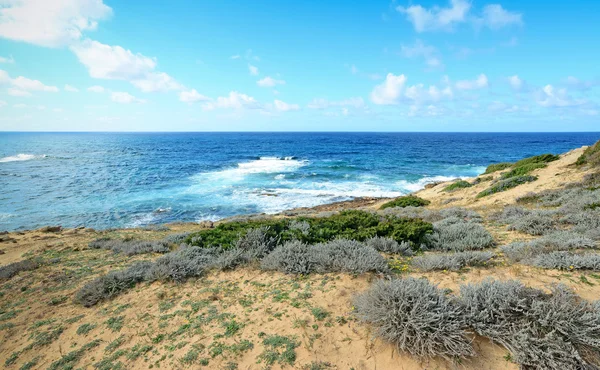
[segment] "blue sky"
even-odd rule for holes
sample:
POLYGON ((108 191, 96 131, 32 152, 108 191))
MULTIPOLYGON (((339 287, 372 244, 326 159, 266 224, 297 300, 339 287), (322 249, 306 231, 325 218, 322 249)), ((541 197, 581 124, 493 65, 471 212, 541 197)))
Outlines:
POLYGON ((211 2, 183 1, 39 0, 0 0, 0 130, 85 131, 526 131, 600 131, 600 52, 598 48, 600 2, 434 0, 341 2, 221 1, 211 2))

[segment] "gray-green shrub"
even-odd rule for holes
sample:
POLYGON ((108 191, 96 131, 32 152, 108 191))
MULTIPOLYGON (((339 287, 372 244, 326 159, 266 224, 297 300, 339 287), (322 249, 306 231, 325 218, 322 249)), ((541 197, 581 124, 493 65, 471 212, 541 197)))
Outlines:
POLYGON ((600 271, 600 254, 594 253, 577 254, 564 251, 558 251, 549 253, 537 255, 531 262, 532 265, 543 268, 550 269, 573 270, 587 270, 600 271))
POLYGON ((556 230, 556 223, 554 219, 555 212, 551 211, 535 211, 519 218, 515 218, 509 226, 508 230, 516 230, 531 235, 539 236, 550 232, 556 230))
POLYGON ((101 249, 110 250, 116 253, 121 253, 128 256, 149 253, 166 253, 170 251, 168 242, 164 241, 152 241, 132 240, 128 240, 104 238, 100 238, 89 243, 88 246, 93 249, 101 249))
POLYGON ((23 271, 31 271, 36 269, 40 267, 40 262, 30 259, 25 260, 16 262, 0 267, 0 279, 9 279, 23 271))
POLYGON ((399 254, 405 256, 411 256, 414 254, 413 249, 410 243, 405 241, 399 243, 395 240, 390 238, 384 237, 374 237, 369 239, 364 242, 369 246, 380 252, 392 254, 399 254))
POLYGON ((275 248, 272 253, 265 256, 261 262, 261 268, 268 270, 275 270, 290 274, 308 274, 317 270, 319 262, 316 255, 313 251, 314 247, 305 244, 299 241, 289 241, 275 248))
POLYGON ((564 286, 554 286, 550 295, 538 289, 528 288, 518 281, 505 281, 487 280, 480 283, 461 286, 458 302, 463 308, 468 325, 477 333, 505 346, 511 353, 511 358, 523 368, 532 369, 552 369, 556 370, 594 368, 589 366, 598 364, 600 341, 600 308, 580 299, 571 290, 564 286))
POLYGON ((462 252, 440 254, 430 254, 414 257, 411 262, 411 265, 422 271, 445 270, 450 270, 454 271, 459 270, 464 267, 483 266, 487 264, 494 256, 494 252, 484 251, 468 251, 462 252))
POLYGON ((371 324, 375 329, 376 335, 396 345, 398 349, 419 357, 431 357, 440 356, 450 359, 457 357, 471 356, 475 354, 468 335, 465 318, 460 309, 439 289, 424 279, 404 278, 406 279, 378 280, 367 291, 354 298, 355 315, 362 321, 371 324))
POLYGON ((479 223, 466 221, 462 219, 454 217, 449 217, 433 224, 434 232, 428 238, 428 244, 431 249, 445 251, 457 251, 478 250, 490 247, 494 245, 494 240, 491 234, 479 223))

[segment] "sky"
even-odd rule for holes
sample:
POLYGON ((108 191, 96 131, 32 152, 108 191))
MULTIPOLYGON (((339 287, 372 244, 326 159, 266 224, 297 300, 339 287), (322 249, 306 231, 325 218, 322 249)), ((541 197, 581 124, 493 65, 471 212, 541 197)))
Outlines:
POLYGON ((478 131, 600 131, 600 23, 600 1, 474 0, 320 1, 310 0, 297 2, 266 0, 261 1, 55 0, 0 0, 0 131, 478 131))

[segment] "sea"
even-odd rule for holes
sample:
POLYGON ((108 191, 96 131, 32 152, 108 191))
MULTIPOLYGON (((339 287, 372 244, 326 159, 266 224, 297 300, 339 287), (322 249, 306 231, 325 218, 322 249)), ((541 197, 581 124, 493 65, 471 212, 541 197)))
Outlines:
POLYGON ((360 197, 395 197, 419 190, 429 183, 479 175, 491 163, 511 161, 542 153, 562 153, 584 145, 590 145, 600 139, 600 133, 284 133, 34 133, 0 132, 0 230, 34 229, 45 225, 82 226, 100 229, 141 227, 174 222, 197 222, 253 213, 273 214, 291 208, 313 206, 360 197))

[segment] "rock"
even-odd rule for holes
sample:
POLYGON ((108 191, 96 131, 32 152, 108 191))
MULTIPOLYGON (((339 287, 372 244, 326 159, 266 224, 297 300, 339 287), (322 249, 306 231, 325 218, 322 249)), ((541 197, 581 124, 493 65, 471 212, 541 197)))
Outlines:
POLYGON ((66 235, 70 235, 77 234, 78 233, 78 229, 70 229, 65 231, 62 233, 66 235))
POLYGON ((0 242, 11 242, 15 243, 16 241, 16 240, 8 236, 0 236, 0 242))
POLYGON ((437 186, 438 185, 442 183, 440 182, 434 182, 432 183, 427 184, 423 187, 426 189, 430 189, 437 186))
POLYGON ((39 232, 48 233, 54 233, 59 232, 62 230, 62 226, 46 226, 39 229, 38 230, 39 232))
POLYGON ((0 250, 0 255, 6 254, 7 253, 3 250, 0 250))
POLYGON ((1 230, 0 235, 6 235, 10 233, 7 231, 2 231, 1 230))
POLYGON ((211 221, 203 221, 199 223, 200 226, 204 228, 214 228, 214 223, 211 221))

